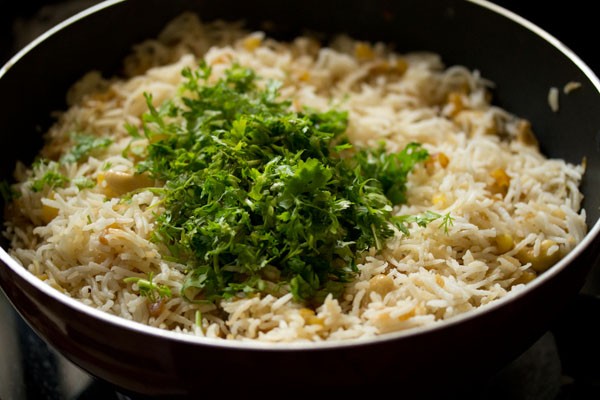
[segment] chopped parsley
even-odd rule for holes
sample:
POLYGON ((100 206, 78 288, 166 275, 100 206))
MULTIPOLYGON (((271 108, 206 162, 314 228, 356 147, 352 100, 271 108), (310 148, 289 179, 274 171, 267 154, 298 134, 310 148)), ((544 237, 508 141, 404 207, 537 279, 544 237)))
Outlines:
POLYGON ((158 216, 153 240, 166 244, 171 257, 189 268, 181 294, 190 301, 213 302, 239 294, 259 292, 279 294, 290 291, 296 300, 312 304, 319 304, 329 292, 339 297, 345 284, 354 278, 358 254, 372 247, 381 249, 394 232, 393 223, 405 233, 410 219, 395 219, 392 214, 394 205, 406 202, 406 184, 408 175, 416 164, 428 158, 428 153, 420 144, 412 143, 398 154, 387 154, 383 146, 376 149, 355 149, 345 136, 348 120, 347 112, 332 110, 323 112, 307 109, 301 112, 292 111, 290 101, 278 100, 280 83, 271 80, 259 86, 259 78, 252 69, 233 64, 217 82, 210 83, 211 69, 204 62, 198 69, 184 69, 180 96, 154 108, 151 95, 146 95, 148 110, 143 116, 142 133, 128 125, 128 130, 133 137, 145 136, 149 143, 143 158, 137 165, 137 173, 147 173, 165 183, 163 188, 155 189, 163 198, 165 212, 158 216))
MULTIPOLYGON (((58 162, 42 158, 37 159, 32 166, 35 178, 31 179, 31 189, 35 192, 41 192, 45 189, 51 189, 65 186, 71 182, 69 178, 60 172, 60 168, 62 165, 74 163, 87 159, 99 151, 103 150, 110 146, 113 142, 110 138, 99 137, 83 133, 72 133, 71 137, 74 143, 67 153, 62 156, 58 162)), ((73 180, 73 182, 80 190, 92 188, 97 184, 94 181, 84 177, 78 177, 73 180)))
POLYGON ((74 142, 74 144, 70 151, 61 158, 61 163, 74 163, 88 157, 96 152, 100 150, 105 149, 114 142, 110 139, 105 137, 101 137, 80 133, 74 133, 70 136, 74 142))
POLYGON ((454 224, 454 218, 448 213, 443 215, 429 210, 421 214, 415 215, 400 215, 391 217, 393 222, 403 234, 407 236, 410 234, 409 229, 409 224, 414 223, 421 227, 426 227, 430 223, 437 220, 441 220, 440 224, 440 228, 443 229, 446 234, 448 234, 449 228, 454 224))
POLYGON ((143 296, 147 298, 153 303, 158 301, 161 299, 169 298, 172 296, 172 292, 168 286, 160 284, 153 283, 153 275, 154 274, 150 273, 147 279, 140 278, 136 277, 128 277, 123 279, 124 282, 129 283, 133 283, 137 284, 139 293, 143 296))
POLYGON ((40 176, 31 181, 31 189, 35 192, 41 192, 47 187, 51 189, 57 187, 64 187, 69 181, 68 177, 59 172, 59 166, 57 162, 40 159, 33 164, 34 176, 40 176))

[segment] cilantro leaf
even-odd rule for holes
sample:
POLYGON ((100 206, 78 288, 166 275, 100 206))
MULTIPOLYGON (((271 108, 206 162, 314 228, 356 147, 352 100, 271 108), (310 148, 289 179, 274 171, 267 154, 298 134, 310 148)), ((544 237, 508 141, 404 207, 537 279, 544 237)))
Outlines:
POLYGON ((143 133, 150 141, 143 158, 136 166, 138 172, 145 172, 166 183, 159 192, 163 197, 165 212, 158 216, 153 240, 166 244, 172 258, 190 267, 181 294, 192 302, 209 302, 257 292, 277 293, 291 292, 296 300, 317 305, 329 292, 338 297, 357 272, 356 259, 361 252, 371 247, 381 248, 394 233, 392 213, 394 205, 405 202, 407 177, 417 163, 429 157, 427 151, 415 142, 398 154, 387 154, 383 148, 355 150, 345 136, 348 120, 347 112, 335 110, 293 112, 289 100, 278 100, 280 83, 273 81, 261 82, 252 69, 233 64, 217 82, 209 83, 212 71, 204 62, 196 69, 184 68, 180 99, 154 107, 150 95, 146 96, 148 110, 143 116, 143 133))
POLYGON ((87 134, 75 133, 71 135, 75 145, 60 159, 61 163, 75 163, 90 155, 94 152, 108 147, 113 141, 106 137, 99 137, 87 134))

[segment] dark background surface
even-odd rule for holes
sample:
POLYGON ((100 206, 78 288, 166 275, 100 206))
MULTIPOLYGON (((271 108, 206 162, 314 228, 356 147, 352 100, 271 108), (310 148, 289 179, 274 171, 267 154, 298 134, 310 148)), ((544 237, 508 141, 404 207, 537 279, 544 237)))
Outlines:
MULTIPOLYGON (((600 399, 600 330, 594 320, 600 313, 599 292, 592 290, 574 301, 563 315, 558 316, 552 329, 524 354, 487 382, 474 383, 471 391, 447 398, 478 399, 576 400, 600 399)), ((32 399, 81 400, 99 399, 108 400, 128 398, 105 383, 96 380, 70 363, 45 345, 13 311, 0 290, 0 400, 28 400, 32 399)), ((496 3, 509 9, 531 21, 557 38, 573 51, 600 76, 600 55, 595 41, 598 16, 592 9, 594 2, 575 0, 567 2, 549 2, 506 0, 497 0, 496 3)), ((10 8, 6 7, 8 0, 0 0, 0 66, 36 36, 66 17, 97 2, 93 0, 23 0, 10 3, 10 8)))

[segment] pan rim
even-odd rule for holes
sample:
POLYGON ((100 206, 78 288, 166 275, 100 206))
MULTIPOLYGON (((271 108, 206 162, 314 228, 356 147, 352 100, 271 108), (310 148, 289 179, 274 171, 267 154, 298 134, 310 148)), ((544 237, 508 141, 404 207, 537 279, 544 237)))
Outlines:
MULTIPOLYGON (((543 274, 521 288, 510 292, 502 298, 446 320, 437 321, 433 324, 379 335, 360 338, 317 342, 264 342, 256 340, 229 340, 201 337, 190 334, 166 330, 126 319, 89 306, 55 289, 38 279, 7 253, 4 248, 0 246, 0 260, 11 270, 27 283, 45 295, 75 311, 102 323, 107 323, 119 328, 160 339, 197 346, 212 346, 232 349, 270 351, 318 351, 335 348, 349 348, 383 343, 431 333, 464 323, 499 308, 504 307, 540 287, 557 275, 592 245, 600 233, 600 219, 588 231, 581 242, 567 255, 543 274)), ((600 93, 600 80, 587 64, 574 52, 550 33, 523 17, 503 7, 486 0, 466 0, 469 2, 488 9, 509 19, 531 31, 553 46, 571 61, 586 77, 593 85, 596 91, 600 93)), ((106 0, 89 7, 58 24, 39 36, 9 59, 0 69, 0 79, 22 58, 30 51, 60 30, 90 15, 127 0, 106 0)), ((0 284, 0 289, 6 293, 5 289, 0 284)))

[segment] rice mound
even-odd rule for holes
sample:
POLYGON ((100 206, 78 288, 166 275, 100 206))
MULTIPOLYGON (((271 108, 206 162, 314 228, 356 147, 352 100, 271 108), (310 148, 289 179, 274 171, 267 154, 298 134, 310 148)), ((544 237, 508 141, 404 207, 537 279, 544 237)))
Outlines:
POLYGON ((587 233, 579 186, 585 167, 542 155, 527 121, 491 104, 492 83, 462 66, 446 67, 436 53, 399 54, 383 43, 366 43, 341 35, 326 46, 309 37, 299 37, 289 42, 279 42, 260 32, 248 32, 241 24, 220 21, 204 24, 193 14, 184 14, 170 23, 157 38, 137 45, 124 63, 125 77, 106 79, 93 70, 74 85, 68 94, 69 107, 47 133, 41 156, 56 160, 72 146, 71 132, 83 132, 115 140, 102 156, 60 167, 71 183, 65 187, 35 193, 27 183, 34 175, 32 168, 19 163, 15 171, 16 187, 21 196, 8 206, 4 235, 11 241, 10 254, 33 274, 51 286, 91 307, 151 326, 204 337, 275 342, 349 340, 434 324, 486 305, 520 289, 573 248, 587 233), (428 161, 415 167, 408 181, 407 204, 395 208, 398 214, 415 214, 429 210, 452 216, 453 222, 445 232, 436 221, 424 227, 412 226, 409 237, 398 235, 389 241, 382 252, 369 251, 359 265, 359 274, 338 300, 328 296, 322 305, 313 310, 293 301, 292 294, 237 297, 214 304, 193 304, 178 295, 185 277, 182 267, 164 257, 166 249, 149 240, 162 200, 150 190, 139 191, 124 203, 119 196, 107 196, 105 169, 130 173, 135 165, 121 154, 131 140, 124 123, 141 126, 141 114, 147 109, 143 93, 151 93, 155 106, 176 94, 183 67, 195 67, 203 56, 217 78, 234 62, 254 69, 260 77, 282 81, 282 97, 291 99, 295 110, 307 106, 324 111, 332 106, 349 112, 348 137, 356 146, 375 146, 384 139, 389 151, 399 151, 410 142, 421 142, 431 155, 428 161), (169 287, 174 294, 159 305, 140 294, 135 284, 123 282, 126 277, 146 277, 152 272, 153 282, 169 287), (98 183, 93 188, 79 189, 76 178, 86 178, 98 183))

